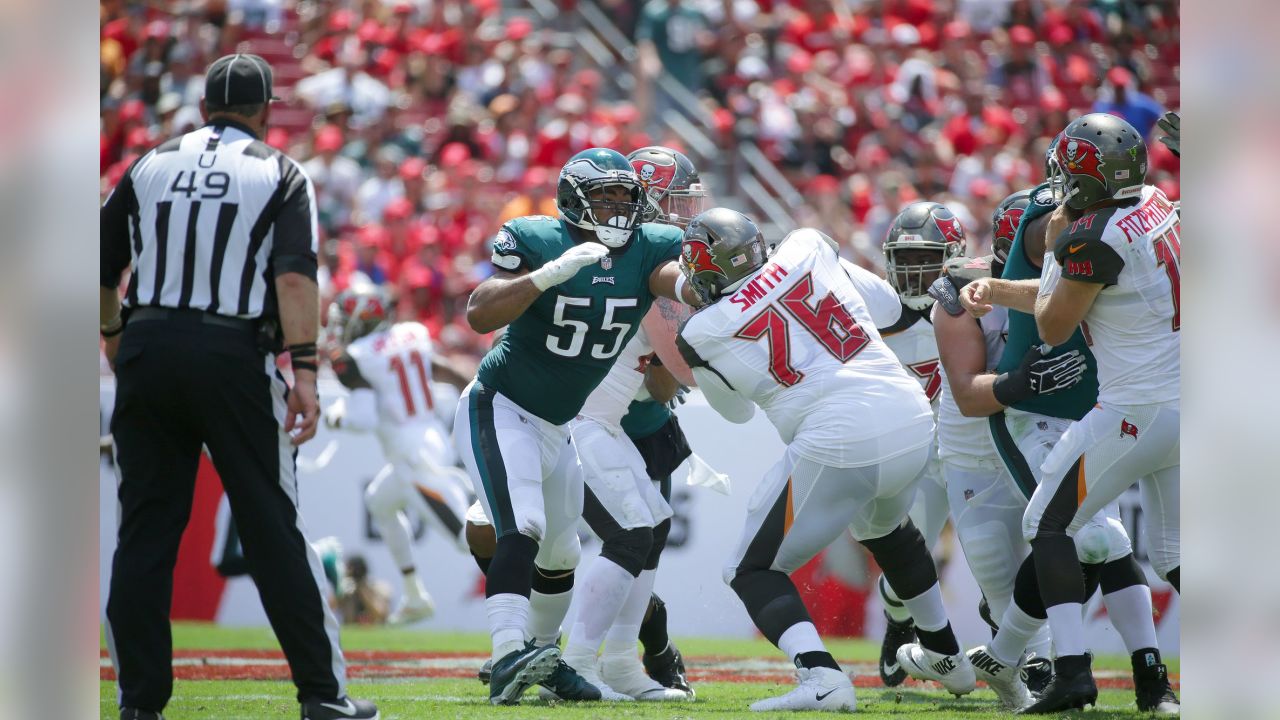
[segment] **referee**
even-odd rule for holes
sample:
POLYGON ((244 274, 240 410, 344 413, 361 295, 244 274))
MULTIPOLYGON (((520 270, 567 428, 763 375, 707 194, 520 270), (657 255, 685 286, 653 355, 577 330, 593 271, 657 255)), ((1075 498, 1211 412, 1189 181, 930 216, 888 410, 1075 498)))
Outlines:
POLYGON ((107 637, 117 675, 122 720, 159 718, 172 693, 172 642, 169 618, 175 560, 192 505, 195 478, 202 445, 207 447, 224 486, 241 535, 245 558, 272 626, 289 662, 304 720, 378 719, 375 705, 346 697, 345 661, 338 643, 338 624, 327 606, 322 565, 307 541, 296 498, 295 447, 314 436, 318 412, 316 381, 318 314, 316 205, 312 183, 298 164, 260 140, 268 124, 272 86, 271 67, 257 55, 239 54, 220 58, 209 67, 201 110, 207 125, 159 145, 132 164, 100 212, 100 329, 118 381, 112 428, 120 467, 118 545, 114 556, 107 613, 107 637), (275 366, 275 352, 289 350, 296 382, 289 388, 275 366), (126 268, 133 269, 122 309, 116 289, 126 268))

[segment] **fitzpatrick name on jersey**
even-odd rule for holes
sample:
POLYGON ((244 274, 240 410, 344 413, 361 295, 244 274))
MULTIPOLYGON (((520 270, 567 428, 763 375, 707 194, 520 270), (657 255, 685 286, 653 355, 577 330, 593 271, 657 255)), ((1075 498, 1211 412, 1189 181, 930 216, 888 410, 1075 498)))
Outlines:
MULTIPOLYGON (((648 281, 654 269, 679 255, 682 232, 674 226, 651 223, 640 225, 625 246, 615 249, 597 264, 582 269, 573 278, 542 293, 522 315, 510 324, 497 345, 483 358, 478 373, 479 382, 502 393, 530 413, 557 425, 567 423, 581 410, 586 399, 605 377, 625 345, 631 340, 653 300, 648 281)), ((533 271, 578 244, 565 222, 541 215, 511 220, 501 228, 493 242, 493 264, 508 272, 533 271)))

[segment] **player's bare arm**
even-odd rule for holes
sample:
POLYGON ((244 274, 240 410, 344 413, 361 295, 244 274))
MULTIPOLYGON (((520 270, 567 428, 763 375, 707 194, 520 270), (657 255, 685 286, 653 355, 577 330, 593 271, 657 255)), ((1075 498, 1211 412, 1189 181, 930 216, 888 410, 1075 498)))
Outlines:
POLYGON ((1003 410, 1005 406, 995 399, 993 386, 996 376, 986 371, 986 344, 980 327, 972 318, 965 314, 953 316, 946 312, 938 311, 933 314, 933 324, 941 361, 954 399, 962 414, 968 417, 986 417, 1003 410))
MULTIPOLYGON (((319 296, 316 282, 304 274, 290 272, 278 275, 275 280, 280 315, 281 329, 286 346, 305 344, 311 344, 313 357, 320 325, 319 310, 319 296)), ((315 436, 319 414, 319 405, 316 390, 316 371, 298 368, 295 364, 294 372, 295 380, 288 398, 288 410, 285 421, 285 431, 299 430, 292 438, 293 445, 300 445, 315 436), (300 421, 295 420, 298 415, 303 416, 300 421)))
POLYGON ((529 280, 529 271, 511 272, 495 270, 494 275, 480 283, 469 297, 466 316, 469 324, 475 332, 484 333, 492 332, 511 323, 528 309, 542 292, 529 280))
POLYGON ((1023 241, 1024 254, 1027 260, 1035 267, 1041 267, 1043 262, 1043 256, 1047 250, 1049 237, 1057 237, 1065 228, 1068 221, 1065 216, 1059 217, 1062 210, 1061 206, 1055 212, 1039 216, 1031 220, 1024 231, 1023 241))
POLYGON ((431 364, 433 377, 452 385, 460 389, 464 389, 475 372, 469 373, 464 372, 455 360, 437 355, 432 356, 431 364))
POLYGON ((1070 338, 1086 315, 1104 286, 1100 283, 1084 282, 1063 277, 1049 295, 1040 298, 1035 302, 1034 312, 1039 333, 1044 342, 1051 345, 1062 344, 1070 338))
POLYGON ((1035 307, 1035 302, 1039 287, 1039 280, 1021 280, 1017 281, 989 278, 980 278, 964 286, 960 292, 960 303, 973 317, 980 318, 989 313, 994 305, 1001 305, 1011 309, 1033 314, 1035 307))
POLYGON ((690 286, 684 284, 678 297, 676 293, 677 280, 683 275, 676 260, 671 260, 655 268, 649 279, 649 287, 655 297, 678 301, 693 307, 700 307, 702 303, 690 286))
POLYGON ((673 374, 665 366, 651 361, 646 367, 645 380, 645 388, 654 400, 664 404, 670 401, 677 393, 681 384, 673 374))
POLYGON ((695 381, 690 369, 677 349, 675 343, 675 337, 681 325, 691 314, 691 310, 688 306, 670 299, 660 297, 655 299, 654 303, 642 321, 642 327, 663 366, 678 382, 688 386, 694 385, 695 381))
POLYGON ((122 334, 118 331, 122 322, 121 315, 121 304, 118 292, 115 288, 100 287, 100 329, 104 332, 115 333, 109 337, 104 337, 104 352, 110 365, 114 370, 114 363, 122 334))

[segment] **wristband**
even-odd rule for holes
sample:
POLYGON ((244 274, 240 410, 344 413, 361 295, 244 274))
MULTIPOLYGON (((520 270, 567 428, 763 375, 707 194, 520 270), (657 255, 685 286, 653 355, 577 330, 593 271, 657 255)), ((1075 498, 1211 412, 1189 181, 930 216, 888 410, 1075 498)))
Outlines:
POLYGON ((108 339, 121 334, 124 329, 124 323, 121 319, 117 318, 116 323, 105 327, 100 327, 100 333, 102 337, 108 339))
POLYGON ((1007 372, 997 376, 992 386, 993 394, 998 402, 1006 407, 1010 407, 1025 399, 1029 394, 1025 381, 1020 382, 1011 378, 1007 372))
POLYGON ((675 280, 674 289, 675 301, 688 305, 683 296, 683 290, 687 282, 687 278, 682 271, 675 280))
POLYGON ((317 344, 313 342, 289 344, 285 349, 293 355, 304 356, 311 356, 317 354, 317 344))
POLYGON ((318 367, 316 363, 309 360, 293 359, 291 363, 292 368, 295 372, 301 370, 308 370, 312 372, 318 372, 318 367))

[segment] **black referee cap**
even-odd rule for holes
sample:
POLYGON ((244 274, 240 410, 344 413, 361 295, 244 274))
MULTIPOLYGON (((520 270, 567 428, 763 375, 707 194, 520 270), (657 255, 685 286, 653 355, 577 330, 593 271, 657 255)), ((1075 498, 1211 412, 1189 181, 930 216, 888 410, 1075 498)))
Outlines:
POLYGON ((254 54, 235 54, 221 57, 210 66, 206 75, 205 101, 218 106, 254 105, 280 99, 272 95, 273 79, 271 67, 262 57, 254 54))

